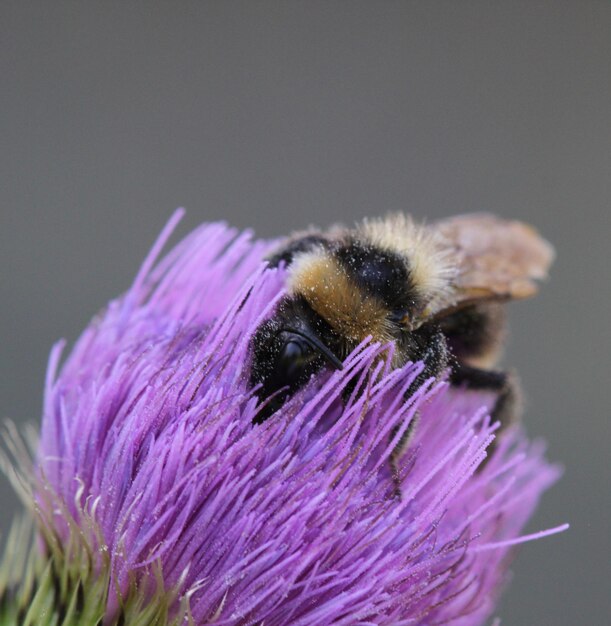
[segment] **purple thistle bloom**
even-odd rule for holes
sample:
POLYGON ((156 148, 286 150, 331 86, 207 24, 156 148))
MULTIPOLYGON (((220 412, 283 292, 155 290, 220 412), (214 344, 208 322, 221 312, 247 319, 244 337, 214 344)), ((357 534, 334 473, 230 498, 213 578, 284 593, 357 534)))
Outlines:
MULTIPOLYGON (((112 568, 111 588, 124 594, 131 580, 149 576, 154 563, 160 564, 165 585, 188 595, 195 624, 458 624, 481 624, 491 614, 506 577, 511 546, 527 538, 518 538, 544 490, 557 479, 558 470, 544 461, 542 445, 529 443, 519 429, 504 434, 490 460, 480 468, 497 427, 486 416, 493 400, 489 395, 452 389, 445 384, 429 382, 405 401, 402 396, 422 367, 418 362, 392 371, 380 357, 390 348, 364 343, 347 360, 343 371, 320 375, 263 425, 252 426, 258 403, 248 386, 250 337, 283 295, 284 271, 263 271, 262 258, 270 246, 220 224, 204 225, 189 235, 153 269, 155 259, 181 214, 174 215, 126 295, 114 302, 89 325, 57 374, 62 345, 55 346, 50 359, 38 464, 42 476, 79 522, 85 513, 95 519, 112 568), (388 456, 417 412, 420 418, 416 434, 400 463, 402 499, 395 498, 388 456), (356 375, 367 389, 343 402, 342 392, 356 375)), ((49 522, 65 540, 69 531, 60 512, 47 511, 49 522)), ((107 615, 116 614, 121 598, 111 592, 107 615)))

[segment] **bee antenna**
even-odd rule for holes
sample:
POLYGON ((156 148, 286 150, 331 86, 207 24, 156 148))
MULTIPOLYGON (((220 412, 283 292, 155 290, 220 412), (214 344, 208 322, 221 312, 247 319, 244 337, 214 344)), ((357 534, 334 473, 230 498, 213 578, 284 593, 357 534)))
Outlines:
POLYGON ((308 345, 316 350, 337 370, 343 370, 343 364, 341 360, 331 352, 329 348, 322 343, 315 335, 290 327, 284 327, 280 330, 292 333, 304 339, 308 345))

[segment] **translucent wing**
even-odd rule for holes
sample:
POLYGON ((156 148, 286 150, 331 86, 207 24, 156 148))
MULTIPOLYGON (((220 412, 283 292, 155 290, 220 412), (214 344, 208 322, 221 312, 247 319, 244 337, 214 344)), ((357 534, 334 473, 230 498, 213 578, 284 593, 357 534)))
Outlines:
POLYGON ((456 309, 478 301, 498 301, 531 297, 538 291, 537 281, 545 278, 554 257, 553 247, 537 233, 533 227, 521 222, 504 220, 489 214, 468 214, 451 218, 435 223, 431 227, 443 236, 458 265, 454 285, 453 302, 449 302, 445 310, 456 309))

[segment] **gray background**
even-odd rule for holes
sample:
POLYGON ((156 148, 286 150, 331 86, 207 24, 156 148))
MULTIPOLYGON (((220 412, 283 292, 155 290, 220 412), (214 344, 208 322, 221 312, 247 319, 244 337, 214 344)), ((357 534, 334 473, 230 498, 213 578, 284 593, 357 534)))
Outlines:
MULTIPOLYGON (((45 361, 52 342, 61 336, 73 340, 98 308, 126 287, 172 208, 183 204, 189 211, 180 234, 202 221, 222 218, 240 227, 253 225, 261 236, 279 235, 296 228, 400 210, 431 218, 482 209, 534 222, 557 247, 558 257, 551 280, 537 300, 511 306, 513 333, 506 361, 519 368, 528 390, 528 430, 549 440, 549 457, 565 463, 565 477, 545 498, 530 530, 571 521, 569 533, 526 546, 515 561, 516 577, 500 608, 504 625, 609 624, 609 383, 609 268, 611 141, 611 4, 591 1, 558 2, 199 2, 163 3, 8 2, 0 3, 0 205, 1 329, 0 413, 20 421, 39 419, 45 361)), ((2 484, 1 523, 6 526, 16 505, 8 487, 2 484)))

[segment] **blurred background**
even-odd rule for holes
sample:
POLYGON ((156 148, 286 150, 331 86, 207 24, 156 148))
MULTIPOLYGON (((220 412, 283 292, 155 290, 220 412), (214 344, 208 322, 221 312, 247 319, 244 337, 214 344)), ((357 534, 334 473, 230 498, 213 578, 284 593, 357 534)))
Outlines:
MULTIPOLYGON (((528 531, 570 522, 570 532, 522 547, 514 563, 515 578, 498 611, 504 625, 604 624, 610 619, 610 424, 609 415, 611 291, 609 277, 611 219, 611 2, 590 0, 519 2, 180 2, 33 2, 4 0, 0 5, 0 231, 1 303, 0 416, 22 422, 39 420, 46 358, 53 342, 63 336, 72 342, 98 308, 127 287, 160 228, 177 205, 188 209, 179 236, 202 221, 222 219, 270 238, 310 224, 322 225, 400 210, 431 219, 463 212, 484 210, 533 222, 555 245, 559 255, 550 280, 537 300, 511 305, 512 334, 505 362, 519 369, 527 391, 528 432, 549 442, 549 457, 565 465, 565 476, 546 496, 528 531)), ((5 529, 18 506, 9 486, 2 480, 0 521, 5 529)))

